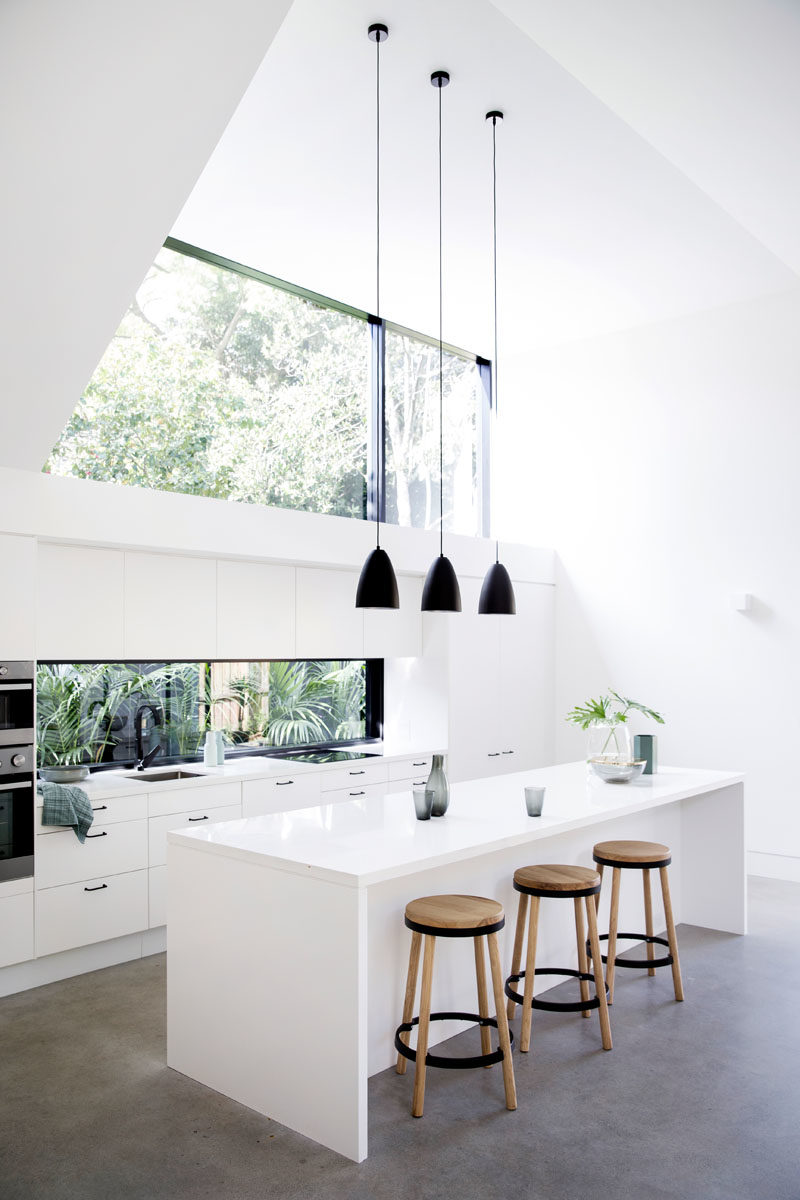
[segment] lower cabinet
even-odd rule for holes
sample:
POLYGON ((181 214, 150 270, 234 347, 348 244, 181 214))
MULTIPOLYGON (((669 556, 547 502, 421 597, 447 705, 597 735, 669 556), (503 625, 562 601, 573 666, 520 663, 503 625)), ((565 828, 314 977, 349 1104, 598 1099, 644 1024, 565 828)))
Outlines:
POLYGON ((108 875, 114 875, 146 868, 148 864, 148 821, 143 819, 110 825, 101 829, 91 828, 84 843, 80 843, 72 829, 41 836, 36 840, 36 883, 38 889, 46 889, 108 875))
POLYGON ((36 892, 36 933, 35 944, 37 957, 55 953, 141 931, 148 927, 148 873, 146 868, 122 874, 111 875, 66 885, 45 888, 36 892))
POLYGON ((0 968, 34 958, 34 901, 32 880, 22 880, 0 885, 0 968))
POLYGON ((294 775, 245 781, 242 785, 242 817, 267 815, 312 806, 320 803, 320 773, 307 774, 299 773, 294 775))

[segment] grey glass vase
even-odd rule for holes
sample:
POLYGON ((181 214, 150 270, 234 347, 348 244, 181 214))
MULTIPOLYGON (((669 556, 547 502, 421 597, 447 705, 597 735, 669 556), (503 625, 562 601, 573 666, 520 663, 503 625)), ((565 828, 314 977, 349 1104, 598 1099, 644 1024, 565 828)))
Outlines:
POLYGON ((449 804, 449 785, 444 768, 444 756, 434 754, 432 760, 432 768, 426 784, 426 789, 432 791, 434 795, 431 813, 432 817, 440 817, 445 815, 449 804))

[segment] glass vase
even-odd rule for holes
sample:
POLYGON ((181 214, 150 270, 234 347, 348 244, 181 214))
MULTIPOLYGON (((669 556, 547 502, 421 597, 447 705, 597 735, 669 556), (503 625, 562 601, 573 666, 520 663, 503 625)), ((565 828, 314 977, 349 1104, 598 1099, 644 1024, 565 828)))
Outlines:
POLYGON ((432 817, 440 817, 445 815, 449 804, 449 783, 444 768, 444 756, 434 754, 432 760, 432 768, 427 781, 426 790, 433 792, 433 801, 431 811, 432 817))
POLYGON ((604 762, 632 762, 632 752, 630 731, 625 724, 598 723, 591 726, 588 731, 587 748, 587 759, 604 762))

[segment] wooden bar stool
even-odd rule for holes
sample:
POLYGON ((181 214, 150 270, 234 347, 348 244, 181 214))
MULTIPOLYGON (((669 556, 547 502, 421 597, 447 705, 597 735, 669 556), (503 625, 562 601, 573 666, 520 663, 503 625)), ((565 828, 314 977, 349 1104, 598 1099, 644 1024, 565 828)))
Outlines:
MULTIPOLYGON (((609 994, 609 1004, 613 1003, 615 968, 647 969, 648 975, 654 976, 657 967, 671 966, 676 1001, 683 1001, 684 997, 677 942, 670 896, 667 868, 671 861, 671 850, 661 843, 632 840, 617 840, 597 843, 593 849, 593 857, 602 880, 604 866, 613 867, 609 931, 599 939, 608 943, 608 954, 601 959, 606 965, 606 978, 609 994), (618 932, 618 918, 621 872, 627 868, 642 871, 646 934, 618 932), (668 939, 654 936, 650 882, 650 869, 659 869, 668 939), (648 957, 644 960, 617 959, 617 943, 619 939, 646 943, 648 957), (659 958, 654 957, 654 945, 668 947, 669 953, 659 958)), ((592 948, 591 957, 597 962, 596 952, 592 948)), ((599 908, 599 889, 596 903, 599 908)))
POLYGON ((405 925, 412 930, 412 937, 402 1022, 397 1028, 395 1040, 398 1056, 396 1069, 398 1074, 406 1073, 406 1059, 415 1062, 415 1077, 411 1115, 420 1118, 423 1114, 426 1071, 427 1066, 455 1069, 488 1067, 502 1061, 506 1106, 511 1111, 517 1107, 511 1048, 513 1040, 509 1032, 504 1006, 502 974, 496 934, 506 924, 502 905, 494 900, 462 895, 438 895, 413 900, 405 908, 405 925), (436 937, 474 938, 474 946, 479 1013, 475 1014, 462 1012, 430 1012, 434 954, 436 937), (460 1020, 474 1022, 480 1026, 482 1054, 470 1057, 450 1058, 428 1053, 429 1025, 434 1020, 460 1020), (496 1013, 496 1018, 489 1017, 483 942, 485 936, 488 945, 496 1013), (419 1017, 412 1017, 416 990, 421 944, 424 935, 424 953, 419 1017), (409 1047, 409 1036, 415 1024, 419 1026, 416 1052, 409 1047), (491 1051, 490 1026, 498 1029, 499 1049, 491 1051))
POLYGON ((521 868, 514 872, 513 886, 520 894, 511 973, 505 984, 505 993, 508 997, 508 1017, 513 1018, 516 1004, 523 1004, 520 1050, 529 1051, 533 1009, 552 1011, 580 1011, 584 1017, 589 1017, 591 1009, 598 1008, 603 1048, 610 1051, 612 1043, 604 980, 589 973, 584 936, 583 914, 581 904, 585 904, 590 942, 597 962, 600 949, 594 897, 600 892, 601 877, 596 871, 578 866, 548 864, 521 868), (536 968, 536 952, 540 898, 573 898, 574 905, 579 970, 561 968, 536 968), (581 1001, 577 1002, 561 1002, 538 999, 533 994, 535 975, 556 975, 577 978, 580 982, 581 1001), (520 971, 529 896, 530 911, 525 971, 520 971), (525 983, 523 997, 512 986, 523 979, 525 983), (595 985, 595 997, 589 997, 589 982, 595 985))

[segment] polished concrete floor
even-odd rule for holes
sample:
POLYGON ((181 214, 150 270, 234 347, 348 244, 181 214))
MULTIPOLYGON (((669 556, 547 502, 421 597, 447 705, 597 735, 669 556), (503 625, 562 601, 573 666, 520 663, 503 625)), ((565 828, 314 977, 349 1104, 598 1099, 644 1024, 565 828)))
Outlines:
MULTIPOLYGON (((605 1054, 599 1047, 597 1019, 535 1013, 532 1053, 514 1056, 520 1105, 514 1114, 503 1109, 501 1071, 429 1072, 425 1118, 416 1121, 407 1114, 413 1077, 386 1072, 370 1081, 370 1158, 357 1166, 165 1067, 165 958, 160 956, 108 969, 0 1000, 0 1196, 5 1200, 94 1200, 319 1198, 323 1200, 440 1200, 505 1197, 511 1200, 673 1200, 800 1200, 800 885, 755 879, 751 881, 751 934, 745 938, 679 927, 687 1002, 674 1003, 668 969, 651 978, 623 971, 611 1015, 615 1049, 605 1054)), ((457 1038, 464 1049, 473 1033, 457 1038)))

